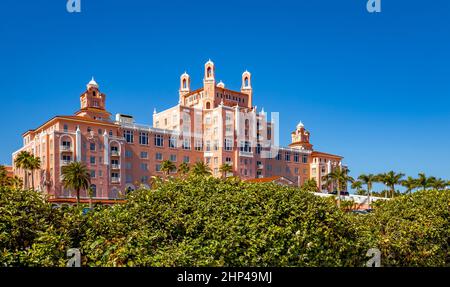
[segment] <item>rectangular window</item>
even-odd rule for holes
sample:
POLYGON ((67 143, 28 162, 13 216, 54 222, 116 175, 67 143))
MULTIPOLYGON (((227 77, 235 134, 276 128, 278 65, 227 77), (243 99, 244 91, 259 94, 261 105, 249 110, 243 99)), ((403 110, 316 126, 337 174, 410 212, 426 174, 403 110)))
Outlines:
POLYGON ((202 149, 203 143, 202 145, 202 140, 196 139, 195 142, 195 150, 197 151, 201 151, 202 149))
POLYGON ((206 142, 206 151, 211 151, 211 143, 208 139, 206 142))
POLYGON ((161 171, 161 165, 160 164, 156 164, 155 169, 158 173, 159 172, 161 171))
POLYGON ((95 178, 96 176, 95 170, 91 170, 90 172, 90 176, 91 178, 95 178))
POLYGON ((141 152, 140 154, 140 158, 143 159, 147 159, 148 157, 148 153, 146 152, 141 152))
POLYGON ((281 160, 281 152, 279 152, 276 157, 276 160, 281 160))
POLYGON ((99 177, 103 177, 103 173, 102 170, 99 170, 99 177))
POLYGON ((156 153, 155 156, 156 160, 161 161, 163 160, 163 157, 161 153, 156 153))
POLYGON ((299 154, 298 153, 294 153, 294 162, 299 162, 299 154))
POLYGON ((91 151, 95 151, 96 149, 96 144, 94 143, 90 143, 90 149, 91 151))
POLYGON ((183 149, 188 150, 192 149, 191 148, 191 143, 189 138, 184 138, 183 141, 183 149))
POLYGON ((125 166, 125 167, 127 170, 131 170, 132 168, 132 163, 128 162, 127 162, 125 166))
POLYGON ((214 140, 214 146, 213 144, 214 151, 217 151, 219 148, 219 141, 218 140, 214 140))
POLYGON ((189 156, 184 156, 183 159, 184 164, 185 163, 189 163, 190 161, 190 160, 189 156))
POLYGON ((62 144, 63 150, 69 150, 71 146, 71 142, 67 141, 63 141, 62 144))
POLYGON ((155 146, 159 147, 163 147, 164 143, 163 136, 158 134, 156 134, 155 137, 155 146))
POLYGON ((290 161, 291 153, 289 152, 285 152, 285 161, 290 161))
POLYGON ((224 142, 226 152, 227 151, 231 151, 233 147, 233 140, 231 139, 226 138, 224 142))
POLYGON ((127 143, 133 143, 134 141, 134 136, 133 131, 127 130, 125 130, 124 133, 124 137, 127 143))
POLYGON ((126 177, 126 183, 132 183, 133 182, 132 177, 130 174, 127 174, 126 177))
POLYGON ((139 135, 139 144, 142 145, 148 145, 149 141, 149 137, 147 132, 140 132, 139 135))
POLYGON ((170 161, 172 162, 176 162, 177 160, 177 156, 173 154, 171 155, 170 156, 170 161))
POLYGON ((250 142, 246 141, 243 141, 241 142, 240 151, 247 152, 251 152, 251 147, 250 142))
POLYGON ((169 143, 169 148, 176 148, 177 146, 177 138, 176 136, 172 136, 171 138, 170 136, 169 143))
POLYGON ((132 151, 128 150, 126 150, 125 153, 125 157, 128 158, 132 158, 133 156, 132 151))
POLYGON ((90 159, 90 164, 96 164, 96 158, 93 156, 91 156, 90 159))
POLYGON ((302 162, 304 163, 308 163, 308 155, 303 155, 302 158, 302 162))
POLYGON ((148 164, 146 163, 141 163, 140 165, 140 169, 143 171, 148 171, 148 164))

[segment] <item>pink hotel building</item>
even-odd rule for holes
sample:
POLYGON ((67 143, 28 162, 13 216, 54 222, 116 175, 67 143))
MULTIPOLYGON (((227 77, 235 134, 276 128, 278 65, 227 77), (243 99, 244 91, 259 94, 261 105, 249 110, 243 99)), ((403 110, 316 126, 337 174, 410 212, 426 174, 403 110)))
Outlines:
MULTIPOLYGON (((80 161, 86 164, 91 173, 91 182, 94 193, 94 198, 100 201, 120 198, 119 192, 133 190, 139 187, 150 187, 151 177, 161 175, 160 167, 163 160, 173 161, 177 166, 184 162, 191 164, 201 160, 209 165, 214 176, 221 176, 219 169, 221 165, 226 163, 232 166, 234 175, 246 180, 266 181, 271 178, 280 180, 291 185, 301 185, 307 179, 314 178, 323 192, 332 190, 334 186, 328 186, 321 180, 322 176, 341 165, 342 157, 313 150, 309 133, 301 122, 291 134, 292 142, 288 147, 278 147, 277 116, 272 114, 270 122, 265 111, 257 111, 257 107, 253 105, 253 92, 251 82, 251 74, 247 71, 242 74, 242 86, 240 91, 228 90, 222 82, 216 83, 214 62, 209 61, 205 64, 203 88, 191 91, 189 74, 184 73, 180 79, 179 100, 178 105, 159 113, 153 112, 153 127, 136 124, 132 116, 117 114, 113 120, 106 108, 106 95, 100 91, 99 86, 93 79, 87 84, 87 89, 80 95, 81 109, 72 116, 55 116, 34 130, 29 130, 23 134, 23 147, 12 155, 13 159, 21 151, 26 150, 41 158, 41 170, 35 172, 35 186, 56 202, 75 198, 74 194, 61 185, 61 168, 73 161, 80 161)), ((14 168, 14 174, 24 177, 23 171, 14 168)), ((88 197, 84 192, 81 197, 88 197)))

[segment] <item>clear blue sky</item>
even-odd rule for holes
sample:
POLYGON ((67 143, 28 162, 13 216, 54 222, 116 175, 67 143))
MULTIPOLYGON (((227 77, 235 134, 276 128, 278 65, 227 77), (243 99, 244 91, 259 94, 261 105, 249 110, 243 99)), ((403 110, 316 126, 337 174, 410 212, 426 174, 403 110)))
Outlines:
POLYGON ((2 0, 0 4, 0 94, 2 106, 0 163, 9 163, 12 152, 21 146, 21 132, 36 127, 57 114, 71 114, 79 108, 79 97, 93 74, 107 96, 109 111, 133 114, 139 123, 150 124, 153 109, 161 110, 177 104, 180 74, 187 70, 192 78, 194 88, 201 86, 204 64, 210 57, 216 64, 217 78, 233 89, 239 89, 242 72, 247 69, 253 73, 254 103, 268 111, 280 112, 282 144, 289 144, 290 133, 301 119, 311 132, 313 145, 319 150, 343 155, 353 174, 394 170, 413 175, 423 171, 430 175, 450 178, 450 0, 421 1, 382 0, 382 13, 370 14, 365 10, 367 0, 336 1, 327 0, 301 1, 136 1, 82 0, 82 13, 70 14, 65 11, 66 0, 50 0, 30 1, 2 0))

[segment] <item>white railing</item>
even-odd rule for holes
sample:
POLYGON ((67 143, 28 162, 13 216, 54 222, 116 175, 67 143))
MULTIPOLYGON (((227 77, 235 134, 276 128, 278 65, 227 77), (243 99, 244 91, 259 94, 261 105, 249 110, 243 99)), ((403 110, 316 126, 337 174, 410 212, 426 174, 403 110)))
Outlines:
POLYGON ((248 157, 253 157, 253 152, 239 151, 239 156, 248 157))
POLYGON ((71 151, 72 150, 71 146, 63 145, 61 145, 60 148, 61 151, 71 151))
POLYGON ((65 166, 69 165, 72 161, 73 160, 61 160, 60 163, 61 166, 65 166))
POLYGON ((120 183, 120 178, 118 177, 112 177, 111 180, 112 183, 120 183))
POLYGON ((112 157, 113 156, 120 156, 120 155, 119 151, 113 150, 111 152, 112 157))
POLYGON ((113 169, 120 169, 120 165, 118 164, 112 164, 111 167, 113 169))

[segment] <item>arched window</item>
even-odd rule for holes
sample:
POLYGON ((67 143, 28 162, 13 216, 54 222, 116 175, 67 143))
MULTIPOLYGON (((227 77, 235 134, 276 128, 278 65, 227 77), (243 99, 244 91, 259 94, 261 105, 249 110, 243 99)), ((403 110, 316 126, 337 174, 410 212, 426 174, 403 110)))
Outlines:
POLYGON ((210 78, 212 74, 212 70, 211 67, 208 67, 207 70, 207 77, 210 78))
POLYGON ((247 77, 245 77, 244 81, 244 85, 245 87, 249 87, 249 78, 247 77))
POLYGON ((95 184, 92 184, 90 187, 92 191, 92 196, 93 198, 97 197, 97 189, 95 184))
POLYGON ((210 102, 207 102, 206 105, 206 109, 210 109, 211 107, 211 106, 210 102))
POLYGON ((183 84, 182 85, 183 89, 187 89, 187 83, 186 79, 183 79, 183 84))

